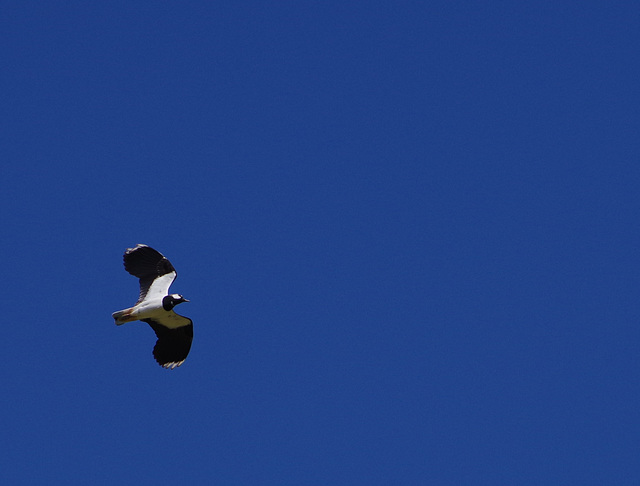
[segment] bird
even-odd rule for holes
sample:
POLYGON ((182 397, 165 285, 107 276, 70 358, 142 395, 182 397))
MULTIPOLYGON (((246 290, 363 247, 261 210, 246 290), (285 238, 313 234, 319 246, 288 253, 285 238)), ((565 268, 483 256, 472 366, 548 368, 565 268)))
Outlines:
POLYGON ((140 292, 138 300, 134 306, 112 313, 116 325, 139 320, 150 325, 157 337, 157 341, 153 350, 153 356, 160 366, 166 369, 174 369, 182 365, 186 359, 191 347, 193 336, 193 325, 192 320, 174 312, 174 306, 189 301, 179 294, 168 294, 169 288, 177 276, 177 272, 169 260, 156 250, 144 244, 140 244, 125 251, 123 258, 125 270, 135 277, 139 278, 140 292))

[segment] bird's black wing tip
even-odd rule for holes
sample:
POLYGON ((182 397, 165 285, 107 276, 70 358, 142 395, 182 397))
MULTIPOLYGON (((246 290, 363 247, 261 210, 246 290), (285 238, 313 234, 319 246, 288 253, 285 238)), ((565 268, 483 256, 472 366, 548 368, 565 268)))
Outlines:
POLYGON ((143 321, 148 323, 155 332, 158 339, 153 350, 153 355, 157 363, 165 369, 174 369, 182 365, 188 356, 191 347, 193 336, 193 323, 173 329, 168 328, 151 319, 144 319, 143 321))
POLYGON ((161 276, 171 272, 175 272, 174 268, 167 258, 163 256, 160 252, 144 244, 138 244, 137 246, 126 250, 123 256, 124 267, 127 272, 139 278, 154 277, 161 276))

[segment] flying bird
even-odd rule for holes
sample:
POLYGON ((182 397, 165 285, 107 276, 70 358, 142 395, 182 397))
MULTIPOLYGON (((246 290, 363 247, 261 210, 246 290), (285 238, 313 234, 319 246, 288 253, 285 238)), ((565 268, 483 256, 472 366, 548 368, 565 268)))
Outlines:
POLYGON ((176 305, 189 301, 179 294, 169 294, 168 289, 178 275, 169 260, 156 250, 144 244, 139 244, 135 247, 127 249, 124 254, 123 258, 125 270, 134 276, 139 278, 140 292, 138 300, 134 306, 111 314, 117 325, 138 320, 148 323, 158 337, 153 353, 155 360, 163 367, 167 369, 173 369, 181 365, 185 360, 190 350, 193 337, 193 327, 191 319, 177 314, 173 310, 176 305))

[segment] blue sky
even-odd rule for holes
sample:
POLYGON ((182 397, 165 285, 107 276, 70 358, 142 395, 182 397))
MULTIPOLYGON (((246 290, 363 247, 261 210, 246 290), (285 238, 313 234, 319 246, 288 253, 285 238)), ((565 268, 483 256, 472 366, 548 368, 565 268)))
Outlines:
POLYGON ((637 446, 640 435, 640 308, 640 215, 638 9, 632 2, 143 2, 11 2, 3 7, 0 35, 2 109, 0 132, 3 282, 0 428, 5 446, 0 462, 0 480, 7 484, 214 484, 218 485, 639 484, 637 446), (123 251, 144 242, 168 256, 180 274, 172 288, 192 301, 179 309, 194 321, 194 343, 188 360, 178 370, 164 371, 151 358, 155 335, 144 323, 115 327, 110 314, 135 302, 138 282, 121 267, 123 251))

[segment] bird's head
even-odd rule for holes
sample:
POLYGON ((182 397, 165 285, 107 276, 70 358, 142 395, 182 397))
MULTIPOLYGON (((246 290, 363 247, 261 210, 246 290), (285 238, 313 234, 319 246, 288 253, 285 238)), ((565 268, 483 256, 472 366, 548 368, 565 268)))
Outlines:
POLYGON ((168 311, 172 309, 177 305, 184 302, 189 302, 189 300, 185 299, 182 295, 178 294, 171 294, 164 297, 162 303, 164 309, 168 311))

